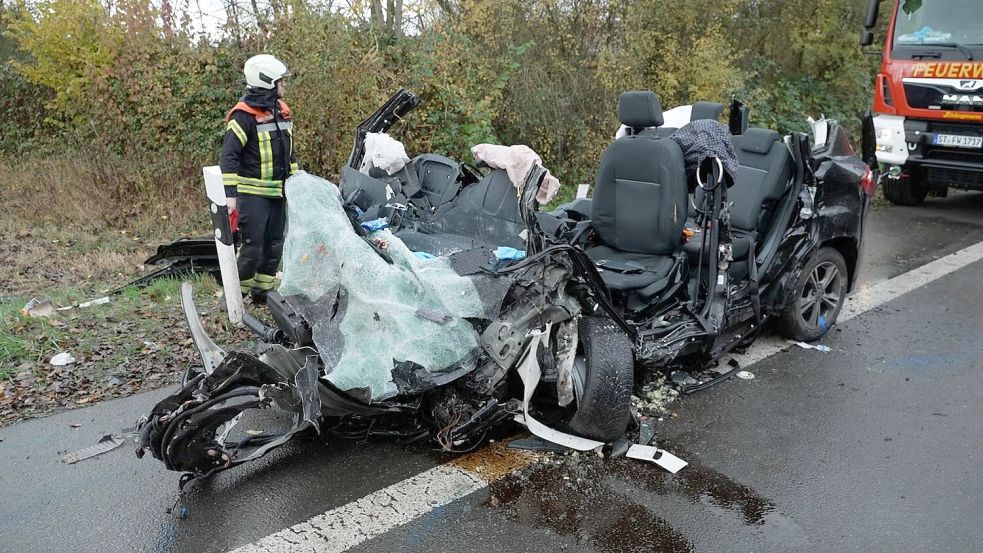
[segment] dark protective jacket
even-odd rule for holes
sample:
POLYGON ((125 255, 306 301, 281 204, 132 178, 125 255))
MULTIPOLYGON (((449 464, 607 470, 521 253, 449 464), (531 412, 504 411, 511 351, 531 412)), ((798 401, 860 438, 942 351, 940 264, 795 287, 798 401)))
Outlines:
POLYGON ((292 119, 289 107, 281 100, 276 99, 274 91, 258 93, 249 93, 229 111, 226 117, 226 131, 221 156, 220 164, 227 197, 244 194, 275 198, 283 198, 284 181, 298 170, 293 141, 292 119))

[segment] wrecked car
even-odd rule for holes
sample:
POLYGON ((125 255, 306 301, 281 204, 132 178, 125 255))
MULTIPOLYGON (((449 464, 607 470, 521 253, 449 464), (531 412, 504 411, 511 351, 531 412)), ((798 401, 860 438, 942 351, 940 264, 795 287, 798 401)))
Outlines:
MULTIPOLYGON (((701 389, 732 376, 740 366, 732 360, 725 370, 709 371, 731 352, 749 346, 769 319, 794 340, 816 340, 833 325, 857 276, 865 218, 876 181, 869 167, 855 154, 841 125, 825 119, 814 124, 814 137, 747 127, 747 108, 738 101, 731 106, 728 142, 736 154, 728 163, 704 154, 690 173, 676 131, 668 127, 656 94, 646 91, 625 92, 618 101, 623 129, 602 156, 591 198, 579 198, 550 212, 539 210, 550 175, 535 161, 518 177, 507 168, 478 167, 432 153, 398 163, 367 164, 366 140, 387 131, 420 104, 416 95, 402 89, 356 129, 354 145, 339 186, 302 172, 287 182, 289 230, 280 287, 267 298, 272 326, 250 316, 245 322, 263 339, 252 352, 221 349, 204 333, 186 283, 181 300, 202 365, 190 368, 180 390, 156 405, 140 426, 140 455, 148 451, 169 469, 188 473, 182 481, 204 477, 258 457, 301 432, 351 438, 388 437, 405 443, 428 440, 451 452, 467 451, 482 443, 492 427, 514 420, 540 438, 577 450, 591 450, 622 437, 631 421, 630 398, 638 376, 655 371, 673 375, 684 391, 701 389)), ((672 123, 689 130, 722 115, 720 104, 701 103, 673 113, 672 123)))

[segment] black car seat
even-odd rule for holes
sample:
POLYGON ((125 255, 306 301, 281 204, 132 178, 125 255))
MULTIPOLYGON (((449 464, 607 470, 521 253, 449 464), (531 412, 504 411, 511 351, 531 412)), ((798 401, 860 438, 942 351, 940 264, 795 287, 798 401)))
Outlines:
POLYGON ((723 112, 724 106, 720 103, 699 101, 701 102, 695 102, 692 106, 690 121, 701 120, 703 119, 718 120, 723 112))
MULTIPOLYGON (((585 251, 601 271, 602 278, 611 289, 629 291, 644 301, 660 292, 667 284, 681 246, 681 233, 686 217, 687 183, 682 152, 676 142, 632 133, 613 142, 604 153, 596 178, 592 204, 591 225, 602 243, 585 251)), ((624 92, 619 99, 618 112, 621 123, 635 130, 660 126, 663 122, 661 106, 655 93, 648 91, 624 92)))
MULTIPOLYGON (((737 154, 739 166, 734 185, 728 191, 728 201, 732 203, 730 210, 731 227, 736 231, 732 233, 734 262, 731 266, 731 277, 742 278, 748 274, 748 256, 752 243, 759 244, 771 225, 776 205, 783 195, 792 176, 794 164, 791 155, 777 131, 759 128, 748 128, 744 134, 735 136, 731 139, 737 154)), ((700 233, 685 243, 684 249, 693 262, 698 258, 701 245, 700 233)), ((704 197, 699 187, 694 194, 694 203, 698 208, 704 197)))
POLYGON ((437 255, 443 255, 479 247, 492 250, 499 246, 506 246, 521 249, 525 247, 524 231, 525 227, 520 215, 516 189, 504 170, 496 169, 491 171, 478 182, 463 188, 455 201, 449 205, 421 230, 411 228, 396 233, 411 250, 422 251, 437 255))

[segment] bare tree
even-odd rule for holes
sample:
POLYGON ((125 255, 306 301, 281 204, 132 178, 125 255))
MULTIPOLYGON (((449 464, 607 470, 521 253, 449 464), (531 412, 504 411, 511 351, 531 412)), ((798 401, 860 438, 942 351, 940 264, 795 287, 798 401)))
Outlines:
POLYGON ((403 30, 403 0, 386 0, 385 10, 381 0, 370 0, 370 10, 371 24, 384 32, 397 36, 402 36, 403 30))

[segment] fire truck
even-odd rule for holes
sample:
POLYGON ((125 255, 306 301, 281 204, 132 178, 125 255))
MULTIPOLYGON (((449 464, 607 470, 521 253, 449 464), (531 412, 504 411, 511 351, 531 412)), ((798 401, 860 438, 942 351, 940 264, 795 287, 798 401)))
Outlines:
POLYGON ((877 160, 882 168, 884 194, 892 203, 903 205, 920 205, 928 194, 945 196, 950 187, 983 191, 983 0, 888 0, 869 0, 861 45, 868 46, 874 42, 880 8, 890 6, 890 19, 887 27, 880 71, 875 80, 873 109, 877 160))

